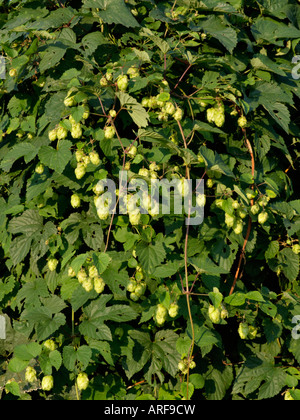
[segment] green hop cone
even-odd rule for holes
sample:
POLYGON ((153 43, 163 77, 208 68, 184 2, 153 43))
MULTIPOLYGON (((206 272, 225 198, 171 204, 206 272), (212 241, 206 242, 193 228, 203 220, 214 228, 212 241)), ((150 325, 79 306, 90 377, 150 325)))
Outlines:
POLYGON ((82 124, 78 123, 73 125, 72 124, 71 135, 73 139, 80 139, 82 136, 82 130, 81 125, 82 124))
POLYGON ((25 379, 27 382, 32 383, 36 381, 37 379, 36 371, 33 367, 29 366, 26 369, 25 375, 25 379))
POLYGON ((100 294, 104 291, 106 285, 104 281, 101 277, 98 276, 94 278, 94 288, 97 293, 100 294))
POLYGON ((235 216, 233 216, 227 213, 225 213, 225 224, 230 228, 234 227, 235 223, 236 223, 236 219, 235 216))
POLYGON ((300 246, 299 244, 295 244, 294 246, 293 244, 292 250, 294 254, 299 255, 300 253, 300 246))
POLYGON ((245 128, 247 125, 247 118, 245 116, 241 116, 238 120, 238 126, 241 128, 245 128))
POLYGON ((52 142, 56 140, 57 138, 57 129, 52 129, 54 130, 49 131, 48 136, 49 140, 52 142))
POLYGON ((256 338, 258 331, 259 330, 255 327, 251 325, 249 327, 248 338, 252 340, 254 340, 256 338))
POLYGON ((48 267, 51 272, 55 271, 57 267, 58 263, 58 260, 53 258, 51 259, 49 259, 48 262, 48 267))
POLYGON ((220 308, 216 308, 212 305, 209 306, 208 314, 211 321, 215 324, 219 324, 221 319, 221 313, 219 309, 220 308))
POLYGON ((117 85, 119 90, 125 92, 127 89, 129 80, 128 79, 127 75, 122 75, 118 77, 117 81, 117 85))
POLYGON ((94 151, 89 154, 89 156, 90 160, 93 165, 97 166, 101 163, 99 155, 97 152, 94 151))
POLYGON ((66 130, 64 127, 59 126, 57 130, 57 138, 58 140, 62 140, 66 138, 68 134, 67 128, 66 130))
POLYGON ((104 133, 105 139, 112 139, 115 135, 115 131, 114 127, 110 126, 108 126, 104 128, 104 133))
POLYGON ((284 398, 285 401, 291 401, 293 400, 294 402, 294 399, 291 394, 290 391, 291 390, 287 390, 285 393, 284 398))
POLYGON ((36 166, 35 171, 37 174, 42 175, 44 172, 44 165, 41 163, 40 163, 36 166))
POLYGON ((172 303, 170 306, 169 310, 168 311, 170 317, 172 318, 176 318, 178 314, 179 310, 179 306, 175 303, 172 303))
POLYGON ((174 114, 173 117, 175 121, 181 121, 183 117, 183 113, 184 114, 182 109, 181 108, 177 108, 177 109, 174 114))
POLYGON ((269 217, 268 213, 265 211, 261 212, 258 216, 258 222, 263 225, 264 224, 266 223, 269 217))
POLYGON ((258 203, 254 204, 251 208, 251 212, 253 215, 257 215, 260 211, 260 207, 258 203))
POLYGON ((248 336, 249 332, 249 325, 247 323, 243 322, 239 324, 238 332, 241 339, 245 340, 248 336))
POLYGON ((243 230, 243 224, 242 220, 237 220, 234 225, 233 227, 234 233, 238 235, 242 234, 243 230))
POLYGON ((136 156, 137 152, 137 147, 133 145, 127 149, 127 154, 130 158, 134 158, 136 156))
POLYGON ((130 223, 134 226, 139 224, 141 219, 141 214, 139 210, 140 209, 137 209, 129 213, 129 219, 130 223))
POLYGON ((47 340, 43 343, 43 346, 50 351, 52 351, 56 350, 57 347, 54 341, 55 340, 49 339, 47 340))
POLYGON ((81 199, 80 198, 77 194, 73 194, 71 197, 71 206, 74 208, 79 208, 81 203, 81 199))
POLYGON ((77 278, 80 284, 81 282, 81 284, 85 281, 86 281, 88 276, 87 275, 86 271, 82 268, 79 272, 77 276, 77 278))
POLYGON ((79 163, 76 168, 75 171, 75 175, 78 180, 82 179, 85 176, 86 172, 86 168, 84 163, 79 163))
POLYGON ((89 276, 87 279, 82 282, 82 286, 88 294, 90 292, 94 289, 94 283, 93 278, 92 280, 89 276))
POLYGON ((79 374, 76 381, 79 391, 86 390, 89 384, 89 379, 87 374, 83 372, 79 374))
POLYGON ((94 278, 96 278, 98 275, 98 271, 96 267, 95 266, 91 266, 90 268, 89 266, 89 277, 94 278))
POLYGON ((42 389, 45 391, 51 391, 54 385, 54 383, 53 376, 49 375, 50 376, 44 376, 42 380, 42 389))
POLYGON ((127 291, 131 293, 134 293, 137 286, 137 282, 136 281, 132 279, 127 286, 127 291))

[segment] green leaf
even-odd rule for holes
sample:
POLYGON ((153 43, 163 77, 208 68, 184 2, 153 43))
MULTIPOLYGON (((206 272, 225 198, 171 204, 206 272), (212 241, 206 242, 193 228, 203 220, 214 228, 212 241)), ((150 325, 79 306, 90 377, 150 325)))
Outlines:
POLYGON ((194 393, 194 388, 195 390, 193 383, 190 382, 188 385, 187 382, 183 382, 181 385, 181 394, 187 399, 193 398, 192 397, 194 393))
POLYGON ((290 118, 290 114, 289 110, 286 105, 283 104, 278 102, 274 103, 269 103, 267 102, 263 104, 265 108, 277 123, 284 129, 287 134, 289 133, 289 125, 291 120, 290 118))
POLYGON ((122 108, 126 109, 136 125, 140 128, 144 128, 148 126, 149 118, 149 116, 147 112, 137 100, 126 93, 124 92, 119 92, 115 95, 119 98, 122 108))
POLYGON ((139 27, 139 24, 125 4, 124 0, 84 0, 84 7, 89 8, 99 8, 102 10, 98 14, 105 23, 112 24, 120 24, 128 28, 133 27, 139 27))
POLYGON ((14 381, 13 382, 7 383, 5 384, 5 388, 6 392, 9 392, 15 396, 21 397, 20 387, 18 383, 14 381))
POLYGON ((85 345, 81 345, 77 350, 77 356, 76 354, 77 359, 82 365, 82 370, 85 370, 89 364, 92 356, 92 352, 91 348, 85 345))
POLYGON ((34 358, 40 355, 42 348, 38 343, 33 342, 28 344, 23 344, 19 346, 16 347, 14 353, 14 357, 15 357, 21 360, 25 360, 29 361, 34 358))
POLYGON ((219 153, 212 151, 214 150, 209 149, 205 146, 201 146, 200 151, 201 156, 203 157, 206 163, 207 168, 211 170, 219 172, 225 175, 230 177, 234 177, 234 175, 230 168, 226 165, 222 158, 217 154, 219 153))
POLYGON ((8 366, 8 370, 15 373, 19 373, 23 371, 28 365, 28 361, 27 360, 25 361, 14 357, 9 361, 8 366))
POLYGON ((93 253, 92 257, 93 259, 94 265, 95 265, 97 269, 99 274, 102 274, 108 267, 111 261, 111 259, 107 253, 101 252, 103 253, 93 253))
POLYGON ((49 47, 43 55, 39 66, 40 72, 43 73, 50 68, 54 67, 56 64, 60 62, 66 53, 66 48, 64 44, 61 44, 59 47, 58 45, 49 47))
POLYGON ((243 306, 246 300, 246 295, 242 293, 238 292, 236 292, 229 296, 228 296, 224 299, 225 303, 226 303, 232 306, 243 306))
POLYGON ((49 353, 49 359, 53 367, 58 371, 60 368, 62 364, 62 357, 59 351, 58 350, 54 350, 49 353))
POLYGON ((280 249, 280 246, 278 241, 273 241, 269 243, 268 248, 265 252, 265 256, 267 260, 270 259, 274 258, 278 253, 280 249))
POLYGON ((29 163, 36 156, 38 151, 36 147, 33 144, 29 143, 23 142, 21 143, 16 145, 7 153, 5 157, 2 161, 1 163, 1 167, 5 172, 9 172, 11 168, 15 161, 16 161, 22 157, 24 157, 25 163, 29 163))
POLYGON ((40 232, 43 226, 43 218, 39 214, 37 210, 26 210, 22 215, 18 217, 11 220, 8 227, 9 232, 13 234, 24 233, 28 235, 33 234, 40 232))
POLYGON ((46 166, 47 166, 60 174, 62 174, 66 166, 72 158, 72 154, 70 150, 72 143, 69 141, 63 140, 58 143, 57 149, 55 149, 50 146, 42 146, 39 152, 39 157, 41 162, 46 166))
POLYGON ((289 248, 285 248, 279 253, 279 257, 278 259, 279 263, 283 266, 283 270, 282 268, 283 273, 290 282, 292 282, 297 279, 297 278, 299 274, 299 255, 297 255, 289 248))
POLYGON ((194 386, 195 389, 201 389, 203 388, 205 384, 205 380, 203 376, 200 374, 190 374, 190 378, 189 376, 190 381, 194 386))
POLYGON ((237 37, 237 33, 234 29, 223 24, 222 20, 218 16, 211 15, 202 23, 200 25, 201 30, 202 30, 218 40, 230 53, 232 53, 237 44, 238 40, 237 37))
POLYGON ((158 266, 162 263, 166 256, 166 253, 162 243, 158 242, 154 243, 149 243, 142 241, 137 246, 136 251, 137 255, 142 267, 147 273, 152 274, 157 266, 158 266))
POLYGON ((277 321, 266 318, 263 322, 264 330, 268 343, 270 343, 274 341, 280 337, 282 333, 283 329, 282 325, 277 321))
POLYGON ((246 299, 252 300, 258 302, 264 302, 265 300, 259 291, 251 291, 246 294, 246 299))

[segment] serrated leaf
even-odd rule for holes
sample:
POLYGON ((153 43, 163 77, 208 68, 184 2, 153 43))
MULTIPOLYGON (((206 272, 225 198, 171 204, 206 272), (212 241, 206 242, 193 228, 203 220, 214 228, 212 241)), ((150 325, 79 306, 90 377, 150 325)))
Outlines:
POLYGON ((143 241, 137 245, 136 252, 141 265, 147 273, 152 274, 157 267, 162 263, 166 256, 166 253, 162 243, 158 242, 151 244, 153 243, 148 244, 148 243, 143 241))
POLYGON ((5 157, 2 161, 1 163, 1 167, 5 172, 9 172, 14 162, 22 157, 24 157, 25 163, 27 163, 31 161, 36 155, 38 151, 36 147, 33 144, 29 143, 23 142, 21 143, 16 145, 7 153, 5 157))
POLYGON ((8 227, 9 232, 14 234, 21 233, 25 233, 29 235, 38 232, 40 232, 43 226, 43 218, 39 214, 37 210, 30 209, 25 211, 22 215, 11 220, 8 227))
POLYGON ((41 73, 43 73, 50 68, 54 67, 56 64, 60 62, 66 53, 67 50, 64 44, 59 45, 61 46, 53 46, 49 47, 41 59, 39 68, 41 73))
POLYGON ((299 255, 297 255, 289 248, 284 248, 279 254, 279 263, 281 263, 283 267, 282 271, 288 280, 292 282, 297 279, 297 278, 299 274, 299 255))
POLYGON ((277 102, 275 103, 264 103, 264 107, 278 124, 284 129, 287 134, 289 133, 290 115, 289 109, 288 109, 286 105, 285 105, 281 103, 277 102))
POLYGON ((62 174, 65 168, 71 159, 72 158, 72 154, 70 150, 72 143, 69 141, 63 140, 58 143, 57 150, 50 146, 42 146, 39 152, 39 157, 41 162, 46 166, 47 166, 60 174, 62 174))
POLYGON ((278 241, 273 241, 269 243, 268 248, 265 252, 265 256, 267 260, 270 259, 274 258, 278 253, 280 249, 280 246, 278 241))
POLYGON ((101 18, 105 23, 112 24, 120 24, 128 28, 133 27, 139 27, 139 24, 125 4, 124 0, 84 0, 84 7, 89 8, 98 8, 102 9, 98 13, 101 18))
POLYGON ((144 128, 148 126, 149 118, 149 116, 147 112, 140 103, 138 103, 136 99, 124 92, 119 92, 115 95, 119 98, 122 108, 126 109, 135 123, 139 128, 144 128))
POLYGON ((238 292, 236 292, 231 295, 226 297, 224 300, 228 305, 235 306, 243 306, 246 300, 246 295, 242 293, 238 292))

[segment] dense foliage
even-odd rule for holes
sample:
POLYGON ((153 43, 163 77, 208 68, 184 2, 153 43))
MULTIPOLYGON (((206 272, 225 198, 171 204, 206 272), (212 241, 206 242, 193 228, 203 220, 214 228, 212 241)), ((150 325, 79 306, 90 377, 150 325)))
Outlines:
POLYGON ((300 6, 296 0, 160 1, 149 0, 15 1, 0 0, 0 44, 6 67, 6 77, 0 80, 1 112, 0 131, 0 312, 6 321, 6 339, 0 339, 0 394, 3 399, 235 399, 300 399, 300 343, 297 323, 300 312, 299 261, 300 215, 299 184, 296 171, 299 166, 299 76, 300 6), (165 215, 150 208, 147 214, 129 210, 129 214, 110 213, 98 205, 105 190, 99 181, 108 178, 119 184, 119 170, 128 170, 128 179, 145 179, 205 179, 205 220, 200 226, 185 226, 186 214, 165 215))

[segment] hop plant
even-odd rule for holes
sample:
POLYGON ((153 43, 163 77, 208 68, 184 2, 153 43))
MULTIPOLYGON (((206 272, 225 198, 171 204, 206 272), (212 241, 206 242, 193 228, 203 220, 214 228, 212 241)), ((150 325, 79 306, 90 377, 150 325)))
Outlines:
POLYGON ((238 120, 238 126, 241 128, 245 128, 247 125, 247 118, 245 116, 241 116, 238 120))
POLYGON ((165 322, 166 321, 166 317, 168 313, 167 309, 161 304, 160 303, 157 307, 155 314, 155 319, 156 323, 158 326, 162 326, 165 322))
POLYGON ((52 375, 47 375, 49 376, 44 376, 42 380, 42 389, 45 391, 51 391, 54 385, 54 380, 52 375))
POLYGON ((128 79, 127 75, 122 75, 118 77, 117 81, 117 85, 119 90, 125 92, 127 90, 128 84, 128 79))
POLYGON ((58 260, 54 258, 50 259, 48 261, 48 267, 51 272, 55 271, 57 267, 58 263, 58 260))
POLYGON ((101 277, 98 276, 94 278, 94 288, 97 293, 100 294, 104 291, 106 285, 104 281, 101 277))
POLYGON ((36 166, 35 171, 37 174, 42 175, 44 172, 44 165, 41 163, 40 163, 36 166))
POLYGON ((172 318, 176 318, 178 314, 179 308, 179 307, 176 303, 172 303, 170 306, 170 307, 168 311, 170 317, 172 318))
POLYGON ((181 108, 177 108, 176 112, 174 113, 173 117, 175 121, 181 121, 183 117, 184 114, 182 109, 181 108))
POLYGON ((76 273, 72 267, 69 267, 68 272, 68 276, 72 278, 75 277, 76 277, 76 273))
POLYGON ((89 277, 94 278, 96 278, 98 275, 98 271, 96 267, 95 266, 91 266, 90 268, 89 266, 89 277))
POLYGON ((93 165, 97 166, 101 163, 99 155, 97 152, 94 151, 89 154, 89 156, 90 160, 93 165))
POLYGON ((92 291, 94 287, 94 284, 93 279, 92 279, 89 277, 82 282, 82 286, 88 293, 92 291))
POLYGON ((79 163, 76 168, 75 171, 75 175, 78 180, 82 179, 85 176, 86 172, 86 167, 84 163, 79 163))
POLYGON ((268 220, 269 216, 267 212, 265 211, 261 212, 258 216, 258 221, 261 225, 265 224, 268 220))
POLYGON ((73 194, 71 197, 71 206, 74 208, 79 208, 81 204, 81 200, 79 196, 77 194, 73 194))
POLYGON ((211 321, 215 324, 219 324, 221 319, 221 313, 219 308, 216 308, 212 305, 209 306, 208 314, 211 321))
POLYGON ((49 131, 48 136, 50 141, 52 142, 56 140, 57 138, 57 129, 52 129, 54 130, 49 131))
POLYGON ((136 156, 137 152, 137 147, 133 145, 129 147, 127 153, 127 154, 130 158, 134 158, 136 156))
POLYGON ((56 350, 57 347, 53 339, 49 339, 47 340, 43 343, 43 345, 44 347, 49 350, 52 351, 56 350))
POLYGON ((141 214, 139 210, 140 209, 137 209, 129 213, 129 219, 131 224, 134 225, 138 225, 140 222, 141 218, 141 214))
POLYGON ((87 275, 86 271, 82 268, 81 269, 78 273, 77 278, 80 284, 81 282, 81 284, 85 281, 86 281, 88 276, 87 275))
POLYGON ((68 134, 67 128, 66 130, 64 127, 59 126, 57 130, 57 138, 58 140, 62 140, 66 138, 68 134))
POLYGON ((76 381, 79 391, 86 390, 89 384, 89 379, 87 374, 83 372, 79 374, 76 381))
POLYGON ((292 246, 292 250, 294 254, 299 255, 300 253, 300 245, 298 244, 296 244, 292 246))
POLYGON ((235 225, 236 221, 236 220, 235 216, 233 216, 227 213, 225 213, 225 222, 228 227, 231 228, 235 225))
POLYGON ((249 325, 247 323, 243 322, 239 324, 238 332, 241 339, 245 340, 248 336, 249 332, 249 325))
POLYGON ((16 69, 15 68, 11 68, 13 69, 10 69, 9 74, 9 76, 13 78, 17 77, 18 73, 16 69))
POLYGON ((72 125, 71 135, 73 139, 80 139, 82 136, 82 131, 81 124, 79 123, 72 125))
POLYGON ((33 367, 29 366, 26 369, 25 375, 25 379, 27 382, 32 383, 36 381, 37 379, 36 371, 33 367))
POLYGON ((108 126, 104 128, 104 135, 106 139, 112 139, 115 135, 115 131, 114 127, 110 126, 108 126))

